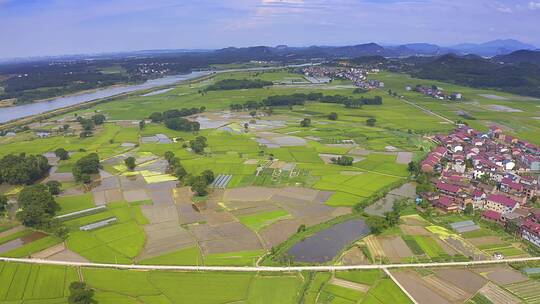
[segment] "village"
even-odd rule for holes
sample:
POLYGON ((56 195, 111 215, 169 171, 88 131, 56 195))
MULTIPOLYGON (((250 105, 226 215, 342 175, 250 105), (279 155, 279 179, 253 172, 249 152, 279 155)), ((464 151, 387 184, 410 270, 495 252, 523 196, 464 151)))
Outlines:
POLYGON ((461 212, 470 213, 474 210, 480 212, 482 219, 499 224, 509 232, 518 236, 540 248, 540 209, 536 205, 539 194, 540 148, 533 144, 505 134, 499 126, 491 126, 487 133, 480 132, 463 124, 450 135, 438 135, 433 138, 440 145, 429 153, 426 159, 421 162, 421 172, 438 177, 430 178, 434 191, 423 193, 421 198, 442 212, 446 213, 461 212))
POLYGON ((308 80, 311 78, 324 79, 329 82, 333 79, 337 79, 350 80, 354 86, 367 90, 380 88, 384 88, 384 82, 379 81, 375 80, 368 80, 367 78, 368 74, 375 74, 380 71, 376 69, 367 70, 359 68, 340 68, 324 66, 311 66, 303 69, 302 71, 308 80))

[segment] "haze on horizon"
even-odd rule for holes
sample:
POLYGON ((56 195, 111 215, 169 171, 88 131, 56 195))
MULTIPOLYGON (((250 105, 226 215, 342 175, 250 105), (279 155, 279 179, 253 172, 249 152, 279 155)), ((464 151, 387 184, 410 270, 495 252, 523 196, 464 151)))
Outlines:
POLYGON ((78 1, 56 0, 0 0, 0 58, 127 51, 151 49, 209 49, 233 46, 273 45, 284 44, 295 46, 320 45, 342 45, 375 42, 383 44, 394 44, 416 42, 434 43, 445 46, 466 42, 483 42, 496 39, 511 38, 540 47, 540 0, 455 0, 450 2, 442 0, 231 0, 224 1, 212 0, 82 0, 78 1))

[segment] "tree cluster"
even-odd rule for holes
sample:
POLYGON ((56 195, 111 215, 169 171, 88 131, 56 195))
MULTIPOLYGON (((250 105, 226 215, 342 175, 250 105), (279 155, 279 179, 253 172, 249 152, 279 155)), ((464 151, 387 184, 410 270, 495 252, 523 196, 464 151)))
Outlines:
POLYGON ((97 153, 92 153, 83 157, 76 162, 72 170, 72 172, 76 180, 77 181, 81 181, 85 183, 90 183, 91 179, 90 175, 99 173, 100 163, 99 157, 97 153))
POLYGON ((27 155, 23 153, 18 155, 13 154, 9 154, 0 159, 0 183, 19 184, 31 184, 47 175, 50 168, 47 158, 41 155, 27 155))
POLYGON ((353 157, 347 156, 339 156, 341 157, 333 158, 331 159, 333 163, 338 165, 345 166, 350 166, 352 165, 354 160, 353 157))
POLYGON ((159 122, 174 118, 190 116, 191 115, 201 113, 205 111, 206 107, 202 106, 199 108, 183 108, 179 110, 177 109, 168 110, 163 112, 153 112, 148 118, 152 120, 151 121, 156 123, 159 122))
POLYGON ((193 131, 199 131, 200 127, 200 126, 199 122, 193 121, 180 117, 176 117, 174 118, 170 118, 165 120, 164 122, 166 127, 173 130, 182 131, 192 132, 193 131))
POLYGON ((247 79, 224 79, 217 82, 207 87, 206 90, 207 91, 234 90, 243 89, 264 88, 263 87, 271 86, 274 84, 270 81, 266 81, 258 79, 251 80, 247 79))
POLYGON ((90 288, 83 282, 72 282, 69 287, 70 292, 70 296, 68 298, 68 304, 94 304, 98 302, 93 299, 94 291, 90 288))
POLYGON ((19 193, 18 200, 18 204, 21 209, 17 214, 18 220, 25 226, 54 233, 60 237, 65 237, 67 234, 67 230, 58 220, 54 219, 54 215, 60 208, 53 196, 45 185, 39 184, 37 185, 27 186, 19 193))
POLYGON ((208 145, 207 140, 208 139, 202 136, 198 136, 193 140, 190 141, 190 148, 191 148, 193 152, 200 154, 204 152, 204 147, 205 149, 208 145))
POLYGON ((309 118, 305 118, 300 122, 300 126, 303 127, 310 127, 311 125, 311 119, 309 118))

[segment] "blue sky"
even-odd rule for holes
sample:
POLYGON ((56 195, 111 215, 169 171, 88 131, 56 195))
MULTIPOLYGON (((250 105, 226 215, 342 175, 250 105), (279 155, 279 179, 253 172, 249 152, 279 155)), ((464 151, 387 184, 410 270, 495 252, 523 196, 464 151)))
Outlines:
POLYGON ((499 38, 513 38, 540 46, 540 0, 351 0, 76 0, 0 0, 0 57, 12 57, 157 49, 196 48, 218 48, 230 46, 243 46, 287 44, 292 46, 321 45, 340 45, 373 42, 388 44, 415 42, 427 42, 448 45, 464 42, 482 42, 499 38))

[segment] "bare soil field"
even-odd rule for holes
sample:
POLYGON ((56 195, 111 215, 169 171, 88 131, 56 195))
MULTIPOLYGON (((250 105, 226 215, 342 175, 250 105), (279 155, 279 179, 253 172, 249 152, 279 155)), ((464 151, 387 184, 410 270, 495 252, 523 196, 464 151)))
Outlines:
POLYGON ((401 270, 397 271, 392 271, 392 274, 396 279, 411 296, 420 304, 451 304, 454 302, 448 301, 445 297, 438 294, 430 284, 426 283, 420 275, 414 271, 410 270, 401 270))
POLYGON ((518 298, 513 295, 500 287, 490 282, 487 283, 480 291, 480 293, 490 300, 494 304, 516 304, 523 302, 518 298))
POLYGON ((143 250, 137 259, 142 260, 178 250, 195 246, 195 240, 188 231, 180 226, 176 207, 173 205, 165 206, 154 205, 150 206, 142 206, 141 210, 150 223, 143 227, 146 234, 146 242, 143 250))
POLYGON ((403 225, 399 225, 400 229, 402 230, 404 234, 409 235, 415 236, 416 235, 427 236, 431 235, 431 232, 430 232, 423 227, 421 226, 415 226, 407 225, 401 224, 403 225))
POLYGON ((367 257, 364 255, 361 249, 355 246, 345 252, 341 258, 341 263, 344 265, 354 265, 367 264, 371 264, 367 257))
POLYGON ((499 285, 504 285, 528 281, 528 277, 516 270, 510 267, 503 265, 498 265, 496 266, 482 267, 478 267, 471 269, 474 271, 484 276, 491 281, 499 285))
POLYGON ((245 187, 239 188, 227 189, 223 197, 224 201, 228 202, 235 201, 251 201, 249 202, 258 201, 268 201, 279 189, 274 188, 260 187, 245 187))
POLYGON ((486 284, 487 280, 481 276, 467 269, 453 268, 445 268, 443 269, 435 269, 434 271, 437 277, 443 280, 456 286, 465 291, 471 295, 475 294, 479 290, 486 284))
POLYGON ((396 163, 401 164, 407 164, 411 162, 413 158, 413 153, 411 152, 398 152, 397 154, 396 163))
POLYGON ((487 245, 492 244, 503 244, 506 242, 497 236, 483 236, 485 237, 480 237, 467 239, 467 241, 474 245, 475 246, 487 245))
POLYGON ((404 216, 400 218, 406 225, 415 226, 420 226, 424 227, 430 224, 427 222, 419 216, 404 216))
POLYGON ((193 225, 189 227, 190 231, 195 235, 201 247, 204 254, 221 253, 243 251, 263 249, 256 234, 242 224, 234 222, 220 225, 218 226, 211 226, 208 224, 193 225))
POLYGON ((317 224, 321 223, 330 219, 330 217, 324 215, 322 216, 305 218, 289 219, 281 220, 263 228, 259 233, 260 236, 263 240, 265 248, 269 249, 274 246, 278 245, 287 240, 291 236, 297 232, 299 226, 303 224, 309 227, 317 224))
POLYGON ((438 277, 433 275, 429 275, 424 277, 423 276, 423 281, 433 290, 446 299, 454 303, 463 303, 466 299, 472 296, 458 287, 445 281, 438 277))
POLYGON ((401 262, 405 258, 412 257, 413 253, 406 244, 400 236, 394 236, 396 237, 382 238, 378 238, 384 252, 385 256, 389 258, 390 262, 397 263, 401 262))
POLYGON ((363 240, 367 246, 369 251, 374 258, 377 257, 385 257, 385 253, 382 246, 379 241, 378 238, 372 235, 366 236, 363 240))
POLYGON ((56 261, 81 262, 89 262, 87 259, 72 251, 66 248, 64 243, 61 243, 36 253, 32 255, 32 258, 41 259, 51 260, 56 261))
POLYGON ((138 189, 140 190, 132 190, 124 191, 123 194, 124 197, 127 202, 134 202, 147 200, 151 199, 147 192, 143 189, 138 189))

